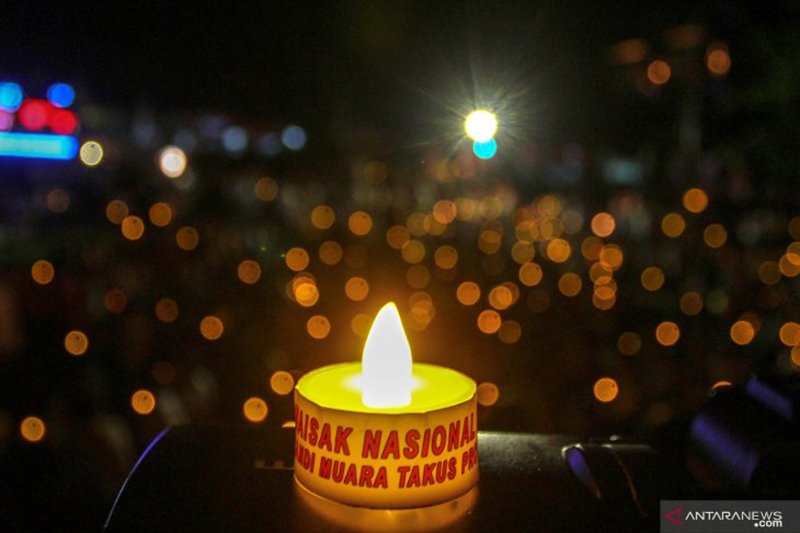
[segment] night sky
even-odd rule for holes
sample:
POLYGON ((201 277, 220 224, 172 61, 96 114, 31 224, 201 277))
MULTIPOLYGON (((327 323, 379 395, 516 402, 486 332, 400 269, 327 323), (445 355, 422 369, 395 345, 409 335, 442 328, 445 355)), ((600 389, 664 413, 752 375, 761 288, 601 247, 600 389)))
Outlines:
POLYGON ((792 10, 776 2, 615 2, 611 5, 572 2, 362 2, 243 2, 227 6, 166 2, 144 7, 112 3, 12 2, 5 14, 0 44, 4 50, 0 73, 19 79, 33 91, 60 77, 77 83, 80 93, 99 103, 126 109, 142 104, 169 110, 214 110, 254 119, 300 122, 324 134, 343 123, 364 120, 412 134, 412 140, 426 142, 442 134, 437 124, 464 110, 465 103, 513 95, 526 134, 553 138, 610 135, 618 125, 616 117, 625 111, 625 102, 609 100, 608 89, 614 82, 605 60, 608 46, 624 38, 643 37, 658 41, 664 28, 701 19, 709 26, 709 34, 735 41, 741 30, 755 26, 786 25, 792 10))

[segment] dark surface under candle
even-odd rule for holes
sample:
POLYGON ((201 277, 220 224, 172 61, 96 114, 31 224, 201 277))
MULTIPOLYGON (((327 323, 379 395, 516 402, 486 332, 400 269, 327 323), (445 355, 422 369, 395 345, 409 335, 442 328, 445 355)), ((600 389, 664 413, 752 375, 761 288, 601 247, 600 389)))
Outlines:
MULTIPOLYGON (((108 531, 153 530, 288 531, 306 532, 342 530, 302 505, 295 489, 292 475, 294 429, 226 428, 203 426, 170 427, 151 444, 129 476, 108 518, 108 531)), ((592 443, 573 447, 574 439, 561 435, 549 435, 479 432, 481 471, 478 499, 473 509, 442 531, 639 531, 657 527, 659 499, 685 497, 688 486, 666 467, 651 449, 642 445, 592 443)))

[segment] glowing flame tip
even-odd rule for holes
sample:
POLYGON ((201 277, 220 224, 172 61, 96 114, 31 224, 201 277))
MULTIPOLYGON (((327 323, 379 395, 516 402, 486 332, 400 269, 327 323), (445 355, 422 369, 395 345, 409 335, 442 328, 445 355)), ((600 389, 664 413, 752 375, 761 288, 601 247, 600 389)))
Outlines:
POLYGON ((392 301, 383 306, 376 316, 366 340, 362 358, 362 401, 366 406, 380 408, 408 406, 411 402, 412 368, 412 359, 410 347, 404 331, 398 309, 392 301))

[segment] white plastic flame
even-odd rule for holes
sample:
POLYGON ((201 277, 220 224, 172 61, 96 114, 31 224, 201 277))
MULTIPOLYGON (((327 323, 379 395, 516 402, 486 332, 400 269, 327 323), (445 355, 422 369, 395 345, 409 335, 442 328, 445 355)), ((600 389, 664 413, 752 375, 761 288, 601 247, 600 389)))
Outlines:
POLYGON ((362 358, 362 401, 365 406, 378 408, 401 407, 411 404, 412 374, 412 359, 410 347, 404 331, 398 310, 395 304, 390 302, 379 311, 372 325, 366 340, 362 358))

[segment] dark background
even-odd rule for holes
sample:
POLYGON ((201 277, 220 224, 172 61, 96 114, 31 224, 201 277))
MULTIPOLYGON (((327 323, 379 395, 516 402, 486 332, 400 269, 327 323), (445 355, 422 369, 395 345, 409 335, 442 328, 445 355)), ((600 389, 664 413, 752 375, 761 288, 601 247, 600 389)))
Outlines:
POLYGON ((405 318, 410 309, 405 263, 385 242, 385 231, 415 211, 429 213, 435 199, 497 195, 508 209, 503 215, 505 267, 487 272, 484 255, 476 247, 479 224, 457 223, 441 237, 424 237, 435 318, 409 335, 415 358, 456 368, 500 389, 499 401, 481 411, 482 428, 591 435, 619 432, 669 449, 663 433, 691 418, 717 381, 743 382, 752 372, 783 375, 797 372, 778 330, 800 315, 793 276, 767 283, 758 274, 763 262, 778 261, 795 236, 787 229, 800 204, 797 170, 800 29, 797 2, 447 2, 160 3, 156 4, 10 2, 0 13, 0 75, 40 97, 54 80, 75 85, 82 140, 99 139, 107 151, 101 166, 0 160, 0 398, 0 515, 21 528, 100 524, 120 483, 142 449, 168 423, 246 424, 241 405, 250 395, 265 399, 271 411, 265 423, 277 427, 291 416, 291 398, 269 391, 269 376, 278 369, 301 373, 327 363, 357 359, 364 341, 349 329, 355 313, 373 314, 389 298, 397 301, 405 318), (581 230, 570 238, 574 255, 564 266, 536 256, 546 272, 541 286, 521 289, 519 301, 501 315, 522 325, 521 340, 508 345, 474 326, 491 287, 518 279, 508 252, 514 241, 514 207, 533 205, 547 193, 584 217, 581 230), (616 305, 606 312, 593 307, 588 267, 579 250, 592 215, 609 210, 617 219, 617 230, 608 240, 625 249, 616 305), (267 157, 251 149, 234 154, 221 150, 219 138, 198 133, 212 120, 258 135, 298 123, 309 136, 304 150, 267 157), (144 220, 152 202, 169 201, 177 218, 167 229, 150 226, 141 241, 126 241, 104 215, 108 201, 121 198, 144 220), (500 120, 498 156, 486 163, 475 160, 461 130, 465 114, 480 106, 494 109, 500 120), (309 250, 322 297, 313 309, 302 308, 285 295, 291 276, 282 254, 295 245, 309 250), (185 128, 201 139, 189 160, 195 182, 178 189, 158 172, 156 154, 185 128), (366 249, 369 260, 328 267, 316 261, 316 247, 327 238, 366 249), (703 62, 712 43, 727 45, 733 66, 725 77, 710 76, 703 62), (688 289, 725 302, 692 317, 681 313, 678 301, 688 289), (614 46, 633 37, 648 43, 646 56, 624 66, 614 59, 614 46), (432 263, 433 249, 444 242, 460 250, 458 272, 442 273, 432 263), (681 208, 682 193, 691 186, 703 188, 711 198, 708 210, 695 216, 681 208), (337 223, 328 233, 309 227, 308 212, 322 202, 335 207, 337 223), (468 278, 481 284, 484 297, 474 309, 457 303, 454 287, 468 278), (159 404, 151 415, 139 416, 129 407, 132 392, 143 387, 155 392, 159 404), (191 223, 201 233, 201 246, 190 254, 176 249, 173 231, 191 223), (91 347, 85 356, 72 358, 63 349, 64 334, 75 328, 87 333, 91 347), (244 258, 256 259, 264 271, 258 284, 246 287, 236 279, 236 265, 244 258), (665 237, 658 224, 666 212, 681 212, 689 225, 679 240, 665 237), (347 231, 348 214, 367 210, 375 220, 371 235, 359 239, 347 231), (370 295, 364 302, 348 301, 341 286, 353 274, 369 279, 370 295), (197 323, 209 313, 222 317, 226 333, 215 343, 200 337, 197 323), (45 439, 35 444, 23 440, 18 425, 33 414, 47 423, 45 439), (647 82, 646 65, 659 57, 674 67, 671 79, 663 87, 647 82), (664 319, 679 323, 682 339, 672 348, 657 343, 653 331, 664 319), (177 322, 163 325, 153 315, 154 302, 167 295, 179 302, 177 322), (253 182, 265 175, 279 183, 279 198, 266 204, 253 198, 253 182), (591 386, 604 375, 619 383, 619 397, 609 404, 596 401, 591 386), (317 312, 331 319, 331 334, 320 342, 306 335, 305 321, 317 312), (729 327, 747 313, 757 335, 743 347, 732 342, 729 327), (558 278, 565 271, 579 272, 585 285, 575 299, 559 295, 558 278), (644 291, 638 277, 651 264, 663 268, 667 281, 659 292, 644 291), (703 245, 703 229, 712 221, 726 226, 729 240, 720 250, 703 245), (437 183, 430 169, 442 161, 473 170, 469 176, 437 183), (56 266, 56 278, 44 287, 31 281, 30 266, 44 257, 56 266), (48 210, 43 199, 53 187, 67 191, 71 203, 63 214, 48 210), (643 347, 634 357, 620 354, 616 340, 626 330, 640 335, 643 347), (363 167, 378 160, 389 168, 386 182, 364 185, 363 167), (128 295, 124 312, 111 313, 102 306, 105 293, 116 287, 128 295), (637 178, 626 182, 608 168, 616 160, 634 165, 637 178), (673 45, 676 28, 694 28, 699 41, 682 47, 673 45), (544 310, 528 303, 530 292, 550 303, 544 310))

